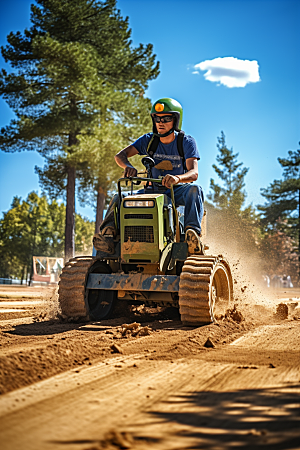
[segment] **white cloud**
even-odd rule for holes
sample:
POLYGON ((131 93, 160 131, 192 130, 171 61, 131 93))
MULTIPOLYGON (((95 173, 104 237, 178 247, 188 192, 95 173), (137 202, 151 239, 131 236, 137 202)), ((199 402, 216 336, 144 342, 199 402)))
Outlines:
POLYGON ((198 73, 201 71, 206 71, 204 74, 205 79, 212 82, 217 82, 230 88, 237 87, 244 87, 249 83, 255 83, 260 81, 259 70, 259 66, 257 61, 242 60, 232 57, 221 57, 211 60, 206 60, 195 65, 193 74, 198 73))

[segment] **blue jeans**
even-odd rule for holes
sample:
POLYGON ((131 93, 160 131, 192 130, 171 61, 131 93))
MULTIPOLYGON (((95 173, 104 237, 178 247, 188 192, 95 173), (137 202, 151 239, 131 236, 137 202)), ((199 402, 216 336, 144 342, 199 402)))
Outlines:
MULTIPOLYGON (((173 187, 174 191, 175 207, 185 206, 184 213, 184 230, 186 231, 187 228, 191 228, 195 230, 200 236, 201 232, 201 223, 204 212, 204 197, 202 189, 199 185, 192 184, 186 183, 188 184, 176 185, 173 187)), ((170 198, 171 198, 170 188, 163 192, 170 198)), ((144 193, 144 189, 137 192, 140 193, 144 193)), ((154 192, 150 188, 147 192, 154 192)))
MULTIPOLYGON (((201 223, 204 212, 204 197, 202 189, 199 185, 191 184, 188 183, 173 187, 174 191, 175 206, 185 206, 184 213, 184 231, 188 228, 193 228, 200 236, 201 232, 201 223)), ((171 196, 169 188, 165 193, 168 197, 172 197, 171 196)))

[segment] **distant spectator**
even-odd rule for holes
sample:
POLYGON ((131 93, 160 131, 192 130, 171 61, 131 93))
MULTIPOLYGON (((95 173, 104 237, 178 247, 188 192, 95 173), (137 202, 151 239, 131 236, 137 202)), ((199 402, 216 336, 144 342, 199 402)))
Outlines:
POLYGON ((270 287, 270 279, 268 275, 264 275, 262 276, 263 280, 263 285, 268 288, 270 287))
POLYGON ((284 274, 282 278, 282 287, 285 288, 293 288, 293 283, 292 285, 291 277, 284 274))
POLYGON ((277 289, 282 287, 282 278, 280 276, 276 275, 274 275, 271 281, 271 287, 277 289))

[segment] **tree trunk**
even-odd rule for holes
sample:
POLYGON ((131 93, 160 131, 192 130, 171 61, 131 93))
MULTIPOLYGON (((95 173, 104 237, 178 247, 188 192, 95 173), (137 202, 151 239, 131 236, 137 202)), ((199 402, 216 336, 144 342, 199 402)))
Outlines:
POLYGON ((25 265, 23 265, 21 275, 21 279, 20 284, 23 285, 23 282, 25 274, 25 265))
POLYGON ((95 233, 99 233, 100 229, 100 226, 103 220, 103 216, 105 204, 106 195, 101 187, 98 189, 97 198, 96 218, 95 229, 95 233))
MULTIPOLYGON (((76 172, 76 168, 72 166, 68 166, 67 171, 67 184, 66 207, 65 237, 65 263, 70 259, 75 256, 75 190, 76 172)), ((72 131, 74 132, 70 132, 68 146, 71 147, 77 144, 76 131, 72 131)), ((71 116, 77 118, 77 110, 75 102, 75 99, 71 99, 71 116)), ((70 153, 72 153, 72 149, 70 149, 70 153)))
POLYGON ((65 234, 65 263, 70 259, 75 256, 75 185, 76 171, 74 167, 68 167, 67 178, 67 194, 66 211, 65 234))

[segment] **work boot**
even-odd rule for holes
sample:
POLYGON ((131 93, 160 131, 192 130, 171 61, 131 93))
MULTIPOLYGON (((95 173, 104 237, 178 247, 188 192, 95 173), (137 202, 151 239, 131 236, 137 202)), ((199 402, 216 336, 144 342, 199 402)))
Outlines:
POLYGON ((188 229, 185 234, 185 241, 188 245, 188 255, 204 255, 204 247, 200 239, 200 237, 194 229, 188 229))
POLYGON ((115 251, 114 241, 114 237, 115 231, 113 227, 107 227, 100 233, 96 233, 93 238, 93 242, 94 248, 98 251, 109 254, 113 254, 115 251))

